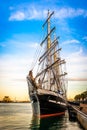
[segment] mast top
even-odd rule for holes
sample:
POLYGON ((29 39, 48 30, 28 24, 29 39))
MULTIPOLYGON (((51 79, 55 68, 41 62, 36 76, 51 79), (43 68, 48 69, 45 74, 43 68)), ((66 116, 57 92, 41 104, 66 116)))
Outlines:
POLYGON ((45 25, 54 13, 54 10, 50 15, 50 11, 48 9, 48 17, 46 21, 45 22, 42 27, 44 28, 45 25))
POLYGON ((48 18, 50 13, 49 9, 48 8, 48 18))

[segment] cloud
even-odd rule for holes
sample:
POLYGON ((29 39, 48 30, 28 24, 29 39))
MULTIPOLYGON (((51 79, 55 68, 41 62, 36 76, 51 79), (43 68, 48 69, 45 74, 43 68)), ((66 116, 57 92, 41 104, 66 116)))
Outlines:
POLYGON ((87 81, 87 78, 69 78, 68 81, 87 81))
POLYGON ((30 46, 28 47, 35 48, 39 47, 39 44, 37 43, 33 43, 28 45, 30 46))
POLYGON ((87 41, 87 36, 84 36, 82 39, 86 41, 87 41))
POLYGON ((12 52, 16 52, 15 53, 17 52, 18 54, 22 53, 23 55, 24 51, 29 54, 32 53, 34 53, 35 50, 40 47, 39 43, 32 41, 33 42, 29 42, 29 40, 27 40, 25 41, 20 39, 20 35, 18 40, 18 38, 16 39, 17 38, 8 39, 5 41, 0 43, 0 47, 3 47, 4 49, 4 53, 6 49, 6 51, 9 55, 11 51, 12 52), (7 49, 8 47, 8 51, 7 49))
POLYGON ((77 57, 82 55, 83 51, 82 46, 81 48, 80 46, 79 51, 72 53, 71 56, 74 57, 74 56, 77 57))
POLYGON ((87 11, 83 9, 79 9, 69 8, 62 8, 58 10, 56 10, 56 12, 55 17, 60 19, 67 18, 72 18, 80 16, 86 17, 87 15, 87 11))
POLYGON ((20 21, 25 19, 26 18, 24 12, 18 11, 16 12, 11 14, 10 18, 9 16, 9 21, 16 20, 20 21))
POLYGON ((28 72, 29 67, 32 61, 32 57, 30 56, 12 55, 13 56, 9 55, 3 55, 5 56, 0 56, 0 79, 3 80, 8 81, 6 80, 13 81, 11 80, 17 78, 20 79, 18 78, 22 79, 26 79, 26 76, 28 72))
MULTIPOLYGON (((11 12, 12 10, 10 17, 9 16, 9 21, 14 21, 15 19, 15 21, 30 20, 34 19, 36 20, 40 20, 46 17, 47 15, 47 9, 43 8, 42 8, 39 6, 28 6, 24 7, 20 8, 22 9, 18 8, 20 9, 10 10, 11 12)), ((87 17, 87 10, 81 9, 76 9, 68 7, 66 8, 54 8, 55 14, 55 18, 62 19, 68 18, 72 18, 80 16, 87 17)))
POLYGON ((72 43, 76 44, 81 42, 75 39, 71 39, 73 40, 68 40, 61 43, 64 44, 74 44, 72 43))
POLYGON ((83 49, 81 46, 78 51, 70 54, 69 55, 66 59, 67 63, 67 67, 68 75, 69 79, 74 79, 72 78, 77 79, 75 78, 80 79, 86 79, 87 75, 87 56, 84 56, 83 53, 83 49))
POLYGON ((13 20, 17 21, 21 20, 19 21, 26 20, 39 19, 37 20, 45 18, 47 14, 47 11, 45 10, 41 11, 40 9, 36 9, 36 8, 31 6, 31 7, 25 9, 14 11, 16 12, 12 12, 9 18, 9 21, 15 21, 13 20))
POLYGON ((19 55, 21 56, 14 54, 16 55, 7 55, 5 54, 4 56, 0 56, 0 91, 2 96, 7 95, 9 95, 11 98, 15 97, 19 97, 18 98, 19 101, 22 97, 23 98, 25 99, 25 98, 28 94, 27 84, 26 77, 28 74, 29 68, 32 61, 32 57, 28 56, 23 56, 19 55))
POLYGON ((13 40, 11 39, 7 41, 8 43, 9 44, 10 44, 16 48, 24 49, 28 50, 26 49, 34 49, 38 47, 39 45, 39 43, 35 42, 31 42, 25 41, 27 42, 19 41, 18 41, 14 39, 13 40))
POLYGON ((29 40, 28 39, 31 39, 29 38, 29 34, 27 39, 27 35, 14 35, 12 38, 7 40, 3 43, 4 42, 0 43, 1 45, 5 45, 7 47, 4 50, 5 54, 4 52, 3 55, 0 56, 0 77, 5 74, 5 77, 12 78, 13 76, 13 80, 16 77, 17 78, 21 77, 23 79, 21 76, 23 75, 24 71, 26 71, 26 68, 28 73, 28 69, 32 67, 34 66, 37 58, 41 51, 41 47, 38 42, 33 42, 35 41, 29 42, 29 40), (34 55, 36 52, 35 59, 33 59, 34 57, 34 55), (23 36, 23 40, 22 38, 23 36), (40 47, 40 51, 39 49, 40 47), (32 66, 30 65, 32 64, 32 66), (16 72, 17 70, 17 74, 16 72), (11 74, 12 76, 10 76, 11 74), (33 62, 33 65, 32 63, 33 62))

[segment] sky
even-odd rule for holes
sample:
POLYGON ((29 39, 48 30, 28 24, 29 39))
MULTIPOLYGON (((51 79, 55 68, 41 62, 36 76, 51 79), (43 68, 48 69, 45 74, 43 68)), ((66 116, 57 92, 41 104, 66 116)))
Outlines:
POLYGON ((61 48, 62 46, 62 51, 61 53, 62 57, 66 59, 66 67, 68 75, 68 98, 73 98, 75 95, 87 90, 87 30, 87 1, 85 0, 67 0, 69 1, 63 0, 9 0, 11 1, 5 0, 0 0, 0 100, 2 100, 4 96, 9 96, 13 100, 27 100, 29 99, 28 94, 28 89, 27 84, 26 77, 30 69, 33 59, 37 47, 43 39, 43 35, 44 31, 43 32, 42 26, 45 21, 46 16, 47 18, 47 12, 49 8, 50 12, 54 11, 55 13, 52 20, 52 24, 57 27, 56 28, 56 34, 60 37, 59 41, 60 45, 61 48))

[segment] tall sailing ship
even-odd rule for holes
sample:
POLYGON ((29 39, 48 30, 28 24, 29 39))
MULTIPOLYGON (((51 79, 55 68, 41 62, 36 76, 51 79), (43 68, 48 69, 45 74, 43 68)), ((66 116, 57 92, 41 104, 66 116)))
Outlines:
POLYGON ((48 10, 47 18, 46 22, 43 25, 44 29, 46 25, 46 28, 47 32, 45 37, 41 43, 40 44, 41 47, 45 49, 42 50, 44 50, 43 54, 39 57, 38 62, 38 71, 34 77, 33 73, 33 69, 29 71, 29 73, 27 77, 28 87, 29 92, 29 96, 31 101, 33 113, 35 115, 56 114, 58 113, 64 114, 65 111, 67 106, 66 97, 67 88, 66 85, 66 79, 65 77, 67 73, 65 71, 64 73, 65 60, 61 59, 60 54, 61 48, 59 48, 59 43, 58 41, 59 37, 53 36, 53 32, 55 31, 55 27, 51 28, 51 18, 54 13, 55 12, 50 13, 48 10))

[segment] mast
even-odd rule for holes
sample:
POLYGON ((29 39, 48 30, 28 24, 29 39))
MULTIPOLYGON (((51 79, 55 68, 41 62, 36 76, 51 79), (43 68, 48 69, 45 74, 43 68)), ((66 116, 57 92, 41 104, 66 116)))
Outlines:
MULTIPOLYGON (((51 46, 51 42, 50 35, 48 35, 47 42, 47 48, 48 50, 51 46)), ((47 25, 47 34, 51 33, 50 32, 50 19, 49 19, 48 19, 47 25)), ((49 9, 48 11, 48 17, 49 18, 49 14, 50 16, 49 9)))
POLYGON ((54 26, 51 30, 50 24, 50 20, 51 16, 55 13, 54 12, 50 13, 50 12, 48 9, 47 19, 43 25, 43 28, 46 24, 47 26, 47 35, 41 43, 41 45, 40 43, 41 47, 46 40, 46 52, 40 57, 39 61, 39 65, 45 61, 46 61, 46 64, 47 68, 49 68, 45 70, 47 70, 46 75, 47 81, 47 85, 46 83, 47 88, 45 88, 50 90, 51 88, 51 72, 52 74, 51 70, 52 72, 51 68, 50 68, 47 66, 51 66, 52 62, 52 52, 53 48, 57 45, 57 37, 51 44, 51 34, 55 29, 55 28, 54 26))
MULTIPOLYGON (((48 71, 48 89, 52 89, 50 88, 51 86, 51 72, 49 68, 48 71)), ((50 13, 48 9, 48 18, 49 18, 47 22, 47 34, 51 33, 50 32, 50 17, 49 19, 50 13)), ((47 50, 49 50, 51 46, 51 40, 50 35, 48 35, 47 42, 47 50)), ((50 52, 47 57, 47 65, 50 66, 51 64, 51 59, 50 52)))

